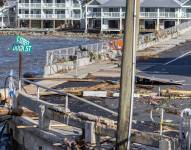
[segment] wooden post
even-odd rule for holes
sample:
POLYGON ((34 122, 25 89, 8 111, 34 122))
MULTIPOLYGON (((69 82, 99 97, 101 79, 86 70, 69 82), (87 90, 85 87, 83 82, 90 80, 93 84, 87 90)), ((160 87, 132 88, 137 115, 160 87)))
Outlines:
POLYGON ((122 61, 121 76, 121 85, 120 98, 119 111, 118 120, 117 135, 116 146, 116 150, 129 150, 130 146, 131 131, 132 121, 133 108, 134 90, 135 78, 136 56, 136 52, 138 43, 139 23, 139 22, 140 0, 127 0, 126 6, 127 6, 126 10, 125 29, 123 53, 122 61))
POLYGON ((22 76, 22 52, 19 52, 19 80, 22 76))

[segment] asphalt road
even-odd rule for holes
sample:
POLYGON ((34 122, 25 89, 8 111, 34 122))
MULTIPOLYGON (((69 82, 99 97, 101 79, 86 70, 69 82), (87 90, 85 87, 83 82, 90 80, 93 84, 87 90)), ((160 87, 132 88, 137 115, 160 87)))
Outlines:
POLYGON ((180 81, 185 85, 181 88, 187 89, 191 89, 191 77, 190 79, 191 73, 191 42, 186 42, 185 44, 178 46, 175 47, 167 51, 162 52, 157 58, 152 58, 148 60, 144 61, 138 61, 137 64, 137 69, 141 70, 140 71, 139 75, 144 75, 146 76, 160 78, 164 79, 168 79, 178 81, 180 81))

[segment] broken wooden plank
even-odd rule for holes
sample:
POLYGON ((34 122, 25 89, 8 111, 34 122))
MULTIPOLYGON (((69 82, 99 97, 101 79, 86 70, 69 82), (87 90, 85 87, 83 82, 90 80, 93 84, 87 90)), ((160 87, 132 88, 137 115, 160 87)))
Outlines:
POLYGON ((161 95, 164 96, 169 96, 167 97, 171 96, 186 97, 190 97, 191 95, 191 91, 181 90, 167 89, 165 90, 161 90, 161 95))

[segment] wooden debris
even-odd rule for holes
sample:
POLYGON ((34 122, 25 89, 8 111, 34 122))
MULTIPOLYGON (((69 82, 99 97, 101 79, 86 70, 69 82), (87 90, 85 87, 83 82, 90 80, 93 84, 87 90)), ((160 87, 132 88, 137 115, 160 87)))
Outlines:
POLYGON ((191 97, 191 91, 180 90, 168 89, 166 90, 161 90, 161 94, 162 96, 166 96, 171 97, 171 96, 186 97, 191 97))

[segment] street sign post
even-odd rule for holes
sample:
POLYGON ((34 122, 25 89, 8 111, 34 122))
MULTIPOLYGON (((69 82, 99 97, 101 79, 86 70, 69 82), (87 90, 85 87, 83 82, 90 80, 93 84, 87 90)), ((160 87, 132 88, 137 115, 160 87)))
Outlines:
POLYGON ((12 49, 12 51, 17 52, 29 53, 32 52, 32 46, 30 45, 23 45, 17 44, 13 44, 12 49))
POLYGON ((12 45, 12 49, 10 49, 14 52, 19 52, 19 79, 21 78, 22 70, 22 53, 31 53, 32 51, 32 47, 30 41, 29 41, 23 37, 18 35, 17 37, 16 35, 16 43, 15 43, 12 45))

